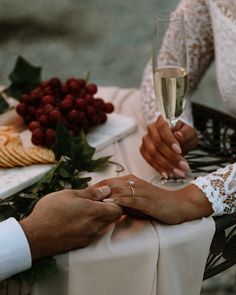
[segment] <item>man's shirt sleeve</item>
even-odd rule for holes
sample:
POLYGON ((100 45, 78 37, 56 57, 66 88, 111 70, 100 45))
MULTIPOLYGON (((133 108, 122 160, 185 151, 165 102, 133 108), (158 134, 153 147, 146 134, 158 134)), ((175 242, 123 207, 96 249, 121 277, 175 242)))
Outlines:
POLYGON ((10 218, 0 223, 0 280, 5 279, 15 274, 23 271, 31 267, 32 263, 30 248, 26 237, 22 228, 18 222, 14 218, 10 218))

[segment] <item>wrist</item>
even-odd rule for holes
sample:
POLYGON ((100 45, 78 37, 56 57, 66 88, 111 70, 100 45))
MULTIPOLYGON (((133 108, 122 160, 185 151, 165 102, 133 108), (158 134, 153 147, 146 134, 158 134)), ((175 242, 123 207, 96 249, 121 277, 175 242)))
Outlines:
POLYGON ((185 222, 186 221, 187 221, 200 218, 209 216, 214 212, 212 208, 212 205, 208 200, 205 195, 198 187, 193 184, 190 184, 184 188, 175 192, 176 196, 180 202, 179 201, 181 214, 185 222))
POLYGON ((35 229, 34 222, 28 217, 23 219, 19 222, 23 230, 28 241, 31 253, 32 260, 35 260, 40 258, 45 255, 43 255, 43 246, 42 244, 44 239, 40 238, 40 232, 37 228, 37 226, 35 229))

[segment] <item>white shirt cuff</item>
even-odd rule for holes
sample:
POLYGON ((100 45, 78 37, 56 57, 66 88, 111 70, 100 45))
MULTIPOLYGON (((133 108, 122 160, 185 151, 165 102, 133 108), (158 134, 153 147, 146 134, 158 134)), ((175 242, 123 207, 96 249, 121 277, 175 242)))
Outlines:
POLYGON ((10 218, 0 223, 0 280, 5 279, 15 274, 23 271, 31 267, 32 263, 30 248, 27 240, 23 230, 19 223, 13 218, 10 218))

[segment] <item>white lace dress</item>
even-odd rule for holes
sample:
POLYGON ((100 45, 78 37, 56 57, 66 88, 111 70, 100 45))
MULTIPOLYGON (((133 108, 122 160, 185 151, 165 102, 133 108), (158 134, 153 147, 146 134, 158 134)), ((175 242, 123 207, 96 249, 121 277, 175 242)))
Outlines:
MULTIPOLYGON (((187 19, 188 44, 189 52, 190 88, 190 94, 194 91, 204 73, 215 57, 216 65, 216 72, 219 89, 223 100, 231 113, 236 116, 236 0, 182 0, 176 9, 186 11, 187 19)), ((193 183, 201 189, 212 204, 214 215, 230 214, 236 211, 236 163, 218 170, 204 177, 198 177, 193 183)), ((153 83, 151 62, 149 62, 144 71, 141 87, 144 115, 147 123, 152 122, 155 118, 157 112, 153 87, 153 83)), ((159 58, 173 60, 179 55, 176 49, 172 51, 174 39, 169 38, 161 50, 159 58)), ((189 103, 180 119, 185 122, 192 125, 191 103, 189 103)))

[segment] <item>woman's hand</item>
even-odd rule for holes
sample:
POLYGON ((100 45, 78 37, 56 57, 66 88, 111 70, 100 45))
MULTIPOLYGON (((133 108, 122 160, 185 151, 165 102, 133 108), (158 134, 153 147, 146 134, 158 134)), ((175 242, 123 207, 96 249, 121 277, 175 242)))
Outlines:
POLYGON ((189 125, 179 120, 176 124, 172 130, 173 133, 175 137, 178 141, 181 147, 183 154, 185 154, 196 147, 198 142, 198 137, 196 129, 195 129, 189 125))
POLYGON ((154 168, 164 177, 166 178, 172 173, 183 178, 190 170, 189 166, 183 156, 181 155, 196 147, 197 143, 197 133, 195 129, 188 125, 180 121, 178 121, 176 125, 172 131, 162 116, 159 116, 155 123, 148 125, 148 132, 143 138, 142 144, 140 148, 140 151, 145 160, 154 168))
POLYGON ((127 175, 127 176, 105 180, 97 184, 96 186, 109 186, 112 192, 111 196, 107 199, 102 200, 105 202, 111 202, 126 208, 131 208, 140 211, 145 214, 168 224, 176 224, 184 222, 184 221, 196 219, 204 216, 208 216, 213 212, 212 207, 208 200, 200 189, 198 189, 195 185, 191 184, 181 190, 175 191, 166 191, 155 186, 132 175, 127 175), (129 180, 133 182, 132 189, 129 184, 129 180))

